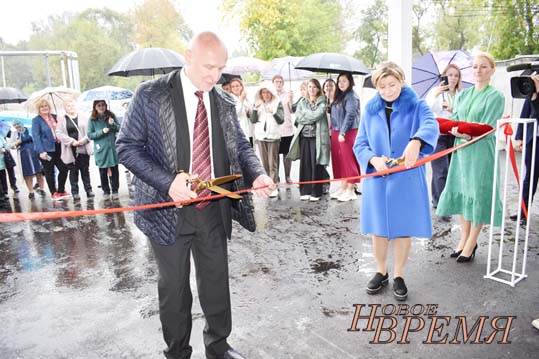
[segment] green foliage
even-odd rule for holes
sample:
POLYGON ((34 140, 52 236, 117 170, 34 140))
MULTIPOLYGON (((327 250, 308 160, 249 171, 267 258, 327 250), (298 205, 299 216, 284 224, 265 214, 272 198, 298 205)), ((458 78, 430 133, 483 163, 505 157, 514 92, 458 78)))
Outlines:
POLYGON ((136 7, 133 13, 133 19, 135 26, 134 40, 141 47, 159 47, 168 48, 180 52, 184 52, 188 40, 192 37, 192 33, 190 29, 186 24, 181 14, 175 10, 173 3, 169 0, 145 0, 141 5, 136 7))
POLYGON ((247 0, 240 2, 229 0, 223 0, 221 7, 225 17, 239 16, 240 22, 240 28, 256 57, 268 60, 279 57, 288 56, 303 56, 317 52, 339 52, 342 48, 342 28, 340 24, 340 8, 337 0, 305 0, 301 1, 285 0, 247 0))
POLYGON ((503 59, 511 58, 517 55, 535 54, 539 53, 539 34, 537 28, 539 24, 539 0, 501 0, 492 5, 492 9, 493 21, 490 22, 490 32, 492 36, 489 49, 496 58, 503 59))
MULTIPOLYGON (((145 77, 109 77, 107 74, 110 69, 121 57, 139 47, 167 47, 180 52, 186 47, 186 41, 192 34, 182 17, 169 0, 146 0, 127 16, 108 9, 89 9, 77 14, 67 13, 48 17, 45 22, 33 23, 33 32, 29 40, 15 45, 9 45, 0 40, 0 50, 67 50, 76 52, 78 56, 81 91, 105 85, 112 85, 134 89, 145 77)), ((5 63, 7 84, 24 90, 27 94, 47 86, 45 59, 41 57, 5 57, 5 63)), ((53 87, 63 84, 59 56, 50 56, 49 64, 53 87)))
POLYGON ((361 12, 361 21, 357 29, 354 33, 354 37, 360 44, 360 48, 355 52, 354 56, 362 60, 367 66, 372 68, 376 64, 385 60, 387 56, 388 33, 387 26, 387 22, 388 12, 385 0, 375 0, 373 4, 361 12))
POLYGON ((485 26, 490 20, 490 11, 486 0, 436 0, 432 2, 436 5, 437 12, 436 21, 434 25, 435 30, 434 41, 436 50, 454 50, 461 49, 470 50, 475 46, 484 44, 489 40, 486 36, 485 26))

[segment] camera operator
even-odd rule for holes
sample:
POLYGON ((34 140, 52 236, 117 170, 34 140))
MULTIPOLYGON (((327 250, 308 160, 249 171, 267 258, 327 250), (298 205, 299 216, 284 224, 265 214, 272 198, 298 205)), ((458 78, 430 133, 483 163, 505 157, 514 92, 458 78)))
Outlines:
MULTIPOLYGON (((536 191, 539 177, 539 144, 535 150, 535 172, 532 180, 531 177, 533 134, 533 123, 528 123, 526 131, 526 138, 523 138, 524 128, 523 124, 518 124, 517 132, 515 137, 514 148, 517 152, 522 152, 524 146, 526 146, 525 157, 525 163, 526 171, 523 184, 523 196, 522 200, 526 206, 528 204, 530 183, 532 181, 532 199, 536 191)), ((538 94, 539 88, 539 75, 536 74, 531 77, 535 85, 535 90, 533 94, 525 100, 520 116, 520 118, 533 118, 537 120, 539 113, 539 98, 538 94)), ((525 225, 526 221, 524 213, 521 212, 521 223, 525 225)), ((516 221, 518 217, 517 214, 509 216, 511 220, 516 221)))

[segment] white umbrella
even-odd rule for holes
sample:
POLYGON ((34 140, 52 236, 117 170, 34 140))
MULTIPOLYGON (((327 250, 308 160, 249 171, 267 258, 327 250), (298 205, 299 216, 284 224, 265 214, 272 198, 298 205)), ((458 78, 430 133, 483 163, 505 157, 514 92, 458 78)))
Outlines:
POLYGON ((133 96, 133 92, 131 90, 123 88, 112 86, 104 86, 88 90, 82 93, 79 100, 85 102, 89 101, 102 100, 108 101, 115 100, 129 100, 133 96))
POLYGON ((79 98, 79 111, 90 112, 92 111, 93 100, 105 100, 108 104, 108 109, 116 115, 120 122, 126 112, 126 104, 129 103, 134 94, 131 90, 123 88, 111 86, 103 86, 83 92, 79 98))
POLYGON ((64 102, 71 100, 76 100, 80 94, 77 90, 69 88, 62 86, 56 87, 48 87, 33 93, 29 96, 28 100, 23 103, 24 107, 29 111, 33 112, 37 111, 35 107, 38 101, 45 98, 52 104, 51 112, 57 113, 64 108, 64 102))
POLYGON ((235 75, 240 75, 247 72, 259 72, 261 73, 268 69, 270 65, 269 62, 252 57, 247 57, 241 56, 239 57, 229 58, 225 67, 223 73, 235 75))
POLYGON ((278 75, 282 76, 285 80, 297 80, 311 77, 315 74, 311 71, 296 69, 295 67, 299 61, 300 61, 304 58, 302 57, 285 56, 287 57, 277 58, 272 60, 268 69, 261 74, 264 79, 271 79, 275 76, 278 75))

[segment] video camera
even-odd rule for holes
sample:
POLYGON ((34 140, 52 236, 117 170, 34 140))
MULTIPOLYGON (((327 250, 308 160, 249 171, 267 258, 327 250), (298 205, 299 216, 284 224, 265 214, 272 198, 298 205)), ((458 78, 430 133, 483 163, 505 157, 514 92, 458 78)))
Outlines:
POLYGON ((530 76, 534 73, 539 72, 539 62, 531 62, 529 63, 525 63, 512 65, 507 67, 507 71, 509 72, 513 71, 526 70, 527 76, 520 76, 510 78, 511 90, 511 94, 513 98, 530 98, 534 92, 536 92, 535 84, 530 76))

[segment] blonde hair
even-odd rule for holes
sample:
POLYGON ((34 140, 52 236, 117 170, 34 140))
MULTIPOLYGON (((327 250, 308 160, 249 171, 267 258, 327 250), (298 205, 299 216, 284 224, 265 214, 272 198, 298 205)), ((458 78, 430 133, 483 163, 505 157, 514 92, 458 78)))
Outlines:
POLYGON ((376 87, 379 81, 384 78, 389 76, 393 76, 403 84, 404 84, 405 76, 403 69, 395 63, 391 61, 387 61, 382 63, 378 65, 376 69, 373 73, 371 78, 372 84, 376 87))
POLYGON ((46 104, 49 108, 49 112, 52 112, 52 107, 49 101, 45 98, 40 98, 35 104, 36 113, 40 114, 39 113, 40 107, 44 104, 46 104))
POLYGON ((474 57, 474 59, 481 58, 485 59, 491 66, 494 70, 496 67, 496 65, 494 57, 489 53, 485 52, 478 52, 474 57))

